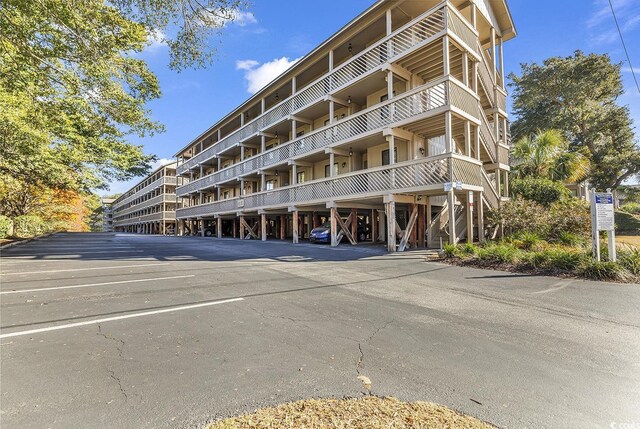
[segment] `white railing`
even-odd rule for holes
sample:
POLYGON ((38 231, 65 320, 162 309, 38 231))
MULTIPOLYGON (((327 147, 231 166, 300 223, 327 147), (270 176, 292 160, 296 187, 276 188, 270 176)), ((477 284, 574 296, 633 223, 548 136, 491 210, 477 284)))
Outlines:
POLYGON ((478 50, 477 33, 455 8, 445 2, 436 6, 358 54, 319 79, 280 103, 274 106, 266 112, 197 154, 177 167, 177 174, 180 175, 192 168, 211 159, 217 154, 239 143, 243 140, 284 119, 291 114, 321 100, 328 94, 334 92, 380 67, 387 62, 394 62, 417 46, 426 44, 428 40, 434 39, 446 29, 458 35, 471 49, 478 50), (445 23, 445 10, 447 10, 447 18, 445 23))
POLYGON ((174 211, 163 211, 139 216, 138 216, 120 220, 114 220, 114 226, 124 226, 136 224, 143 222, 160 221, 165 220, 170 221, 175 220, 176 216, 174 211))
POLYGON ((445 106, 449 103, 449 93, 454 91, 460 101, 470 106, 460 107, 464 110, 474 110, 474 116, 478 115, 478 102, 463 85, 451 78, 443 78, 413 90, 344 119, 269 150, 219 171, 194 181, 177 189, 177 196, 179 197, 214 184, 222 183, 259 170, 286 162, 291 159, 312 153, 333 145, 341 144, 353 138, 360 138, 373 133, 379 132, 395 123, 403 122, 445 106), (467 93, 467 99, 461 92, 467 93))
POLYGON ((147 209, 156 205, 163 203, 176 203, 176 193, 167 193, 158 195, 147 200, 142 201, 125 209, 119 210, 114 214, 117 216, 123 216, 141 210, 147 209))
POLYGON ((482 186, 481 165, 479 161, 456 154, 444 154, 438 156, 409 161, 391 165, 353 172, 335 177, 321 179, 253 194, 239 198, 230 199, 177 210, 177 218, 183 218, 205 216, 212 216, 216 214, 241 210, 255 210, 267 208, 282 207, 298 204, 315 204, 343 198, 363 198, 382 195, 392 192, 414 192, 424 190, 430 186, 459 181, 466 185, 482 186))
POLYGON ((176 185, 176 176, 163 176, 136 192, 124 198, 116 203, 112 204, 112 208, 114 211, 137 198, 153 190, 162 185, 168 184, 169 185, 176 185))

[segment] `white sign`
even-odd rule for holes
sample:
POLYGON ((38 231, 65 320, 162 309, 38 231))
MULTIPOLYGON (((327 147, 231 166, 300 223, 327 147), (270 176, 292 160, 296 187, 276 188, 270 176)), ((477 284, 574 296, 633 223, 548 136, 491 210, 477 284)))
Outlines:
POLYGON ((444 185, 444 191, 446 192, 450 192, 452 189, 452 183, 450 182, 445 182, 444 185))
POLYGON ((614 230, 615 226, 614 213, 613 194, 609 193, 595 193, 595 197, 592 204, 595 206, 595 211, 596 227, 598 231, 609 231, 614 230))
POLYGON ((462 189, 462 183, 461 181, 457 181, 456 184, 456 189, 459 191, 463 190, 462 189))
POLYGON ((610 260, 615 262, 617 258, 616 254, 615 237, 614 197, 608 188, 607 193, 598 193, 593 190, 591 192, 591 215, 592 225, 593 253, 597 260, 601 261, 600 248, 600 231, 607 231, 608 243, 608 256, 610 260))

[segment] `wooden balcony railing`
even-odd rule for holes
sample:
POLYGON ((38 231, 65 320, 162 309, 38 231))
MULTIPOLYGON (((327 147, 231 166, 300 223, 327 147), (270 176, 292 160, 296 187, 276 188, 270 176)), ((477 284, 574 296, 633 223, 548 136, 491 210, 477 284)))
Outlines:
POLYGON ((343 144, 355 138, 360 138, 380 132, 385 128, 398 126, 426 116, 438 109, 452 104, 473 116, 478 117, 478 100, 470 90, 452 77, 439 79, 429 84, 420 87, 339 121, 253 157, 207 176, 193 181, 176 189, 178 197, 227 181, 270 167, 285 163, 289 160, 323 150, 327 147, 343 144))
POLYGON ((401 57, 443 35, 446 30, 456 35, 477 53, 477 33, 455 8, 443 2, 403 26, 339 66, 324 76, 275 106, 245 125, 183 163, 177 167, 177 174, 180 175, 202 163, 211 159, 216 155, 265 129, 279 122, 298 111, 322 100, 326 95, 335 92, 370 73, 380 69, 384 63, 398 61, 401 57))
POLYGON ((143 195, 153 190, 162 185, 176 185, 176 176, 163 176, 140 190, 129 196, 123 199, 112 204, 112 208, 115 212, 126 204, 143 195))
POLYGON ((176 210, 176 218, 184 218, 210 216, 242 210, 247 211, 255 211, 259 209, 282 208, 298 204, 313 204, 324 203, 332 200, 365 198, 384 195, 393 192, 418 192, 430 189, 437 189, 447 182, 462 182, 464 186, 482 187, 482 166, 479 161, 456 154, 445 154, 436 156, 349 173, 335 177, 321 179, 253 194, 239 198, 235 198, 176 210))

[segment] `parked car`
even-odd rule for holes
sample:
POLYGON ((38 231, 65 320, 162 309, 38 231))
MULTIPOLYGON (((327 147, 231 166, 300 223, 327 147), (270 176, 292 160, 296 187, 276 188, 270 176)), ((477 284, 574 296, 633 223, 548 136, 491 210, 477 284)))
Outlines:
MULTIPOLYGON (((330 243, 331 239, 331 222, 327 221, 320 226, 311 230, 309 237, 310 242, 326 243, 330 243)), ((370 230, 368 225, 362 221, 363 220, 358 219, 357 228, 357 241, 364 241, 366 240, 370 230)))

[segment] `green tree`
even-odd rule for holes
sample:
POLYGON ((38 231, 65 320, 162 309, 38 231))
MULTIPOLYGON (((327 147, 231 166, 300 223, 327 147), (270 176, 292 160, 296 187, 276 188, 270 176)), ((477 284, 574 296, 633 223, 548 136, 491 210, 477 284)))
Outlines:
POLYGON ((568 141, 570 151, 584 153, 592 165, 587 178, 598 188, 617 188, 625 180, 635 176, 640 172, 640 152, 634 139, 632 123, 627 106, 619 106, 615 100, 624 93, 619 64, 613 64, 608 55, 588 54, 577 51, 572 56, 549 58, 541 64, 523 64, 521 76, 511 75, 514 103, 514 112, 517 118, 512 127, 515 141, 532 135, 541 129, 559 129, 568 141))
POLYGON ((539 130, 533 137, 525 136, 516 141, 511 150, 512 160, 512 171, 514 176, 521 179, 526 177, 543 178, 556 181, 562 181, 570 183, 576 183, 585 179, 589 173, 590 161, 580 152, 569 152, 569 144, 564 137, 561 131, 552 129, 550 130, 539 130))

